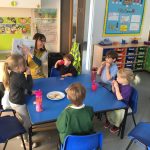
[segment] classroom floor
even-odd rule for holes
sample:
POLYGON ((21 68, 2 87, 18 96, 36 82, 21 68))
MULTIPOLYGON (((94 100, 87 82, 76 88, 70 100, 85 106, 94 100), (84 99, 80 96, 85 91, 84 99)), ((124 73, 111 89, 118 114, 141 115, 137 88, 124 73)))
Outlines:
MULTIPOLYGON (((96 131, 102 131, 102 132, 104 136, 103 146, 103 150, 125 150, 125 149, 129 142, 127 135, 132 128, 134 127, 132 119, 130 115, 127 119, 126 127, 125 132, 125 136, 123 140, 122 140, 116 135, 112 135, 109 131, 108 129, 104 129, 103 125, 105 120, 103 116, 102 120, 103 121, 101 121, 96 118, 94 118, 94 126, 96 131)), ((144 72, 138 72, 139 75, 141 79, 141 83, 135 87, 138 90, 139 94, 138 111, 135 116, 136 120, 136 122, 143 121, 150 121, 150 93, 149 89, 150 85, 150 73, 144 72)), ((37 142, 38 143, 38 147, 33 149, 38 150, 56 150, 58 137, 58 133, 56 129, 52 129, 52 130, 36 133, 33 137, 33 141, 37 142)), ((6 149, 9 150, 20 150, 24 149, 20 147, 22 141, 15 138, 9 141, 6 149)), ((132 150, 145 150, 145 147, 142 145, 138 143, 134 144, 129 148, 132 150)), ((2 150, 3 145, 1 143, 0 146, 0 150, 2 150)))

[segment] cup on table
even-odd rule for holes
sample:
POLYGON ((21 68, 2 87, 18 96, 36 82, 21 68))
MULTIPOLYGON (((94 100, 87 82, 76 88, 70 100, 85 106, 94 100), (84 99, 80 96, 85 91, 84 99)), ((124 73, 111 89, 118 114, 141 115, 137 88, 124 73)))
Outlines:
POLYGON ((96 91, 98 87, 98 84, 97 83, 93 81, 92 84, 91 89, 93 90, 91 91, 96 91))
POLYGON ((96 80, 97 68, 95 67, 93 67, 91 73, 91 82, 92 82, 96 80))

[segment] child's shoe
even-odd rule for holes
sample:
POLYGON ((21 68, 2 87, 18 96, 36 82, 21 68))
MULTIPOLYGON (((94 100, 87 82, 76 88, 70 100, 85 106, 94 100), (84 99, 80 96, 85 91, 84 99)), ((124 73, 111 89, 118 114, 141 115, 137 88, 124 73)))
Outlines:
POLYGON ((110 123, 107 119, 104 125, 104 129, 105 127, 106 129, 110 127, 110 123))
POLYGON ((110 128, 110 132, 114 134, 118 132, 119 131, 119 127, 114 126, 110 128))

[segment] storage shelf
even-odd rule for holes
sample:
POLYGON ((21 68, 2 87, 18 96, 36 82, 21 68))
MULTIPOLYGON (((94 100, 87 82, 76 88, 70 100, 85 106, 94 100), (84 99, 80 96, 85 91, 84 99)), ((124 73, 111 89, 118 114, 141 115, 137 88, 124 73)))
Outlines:
MULTIPOLYGON (((113 50, 115 51, 120 55, 117 57, 121 58, 116 61, 118 62, 116 62, 119 68, 128 67, 134 70, 144 70, 145 62, 146 64, 145 58, 146 60, 147 51, 149 46, 142 44, 144 43, 140 43, 138 44, 127 44, 123 45, 121 44, 117 45, 105 46, 97 45, 99 44, 94 45, 93 58, 93 67, 99 67, 102 61, 105 60, 106 56, 105 56, 108 51, 113 50), (142 69, 134 69, 138 67, 137 64, 139 64, 139 68, 141 63, 142 69), (132 61, 133 59, 133 62, 126 62, 128 61, 132 61), (130 53, 132 54, 127 54, 130 53), (127 66, 128 65, 130 66, 127 66)), ((150 60, 150 57, 149 58, 150 60)), ((150 70, 150 67, 149 68, 150 70)))

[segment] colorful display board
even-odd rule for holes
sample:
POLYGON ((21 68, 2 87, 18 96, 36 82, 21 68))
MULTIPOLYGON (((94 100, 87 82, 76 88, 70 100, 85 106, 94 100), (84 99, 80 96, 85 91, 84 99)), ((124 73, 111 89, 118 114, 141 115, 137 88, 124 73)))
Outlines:
POLYGON ((21 38, 29 35, 30 37, 31 31, 31 17, 0 17, 0 50, 11 50, 12 46, 12 40, 15 38, 21 38))
POLYGON ((106 0, 106 7, 104 25, 103 36, 118 36, 127 35, 125 36, 131 35, 135 35, 140 34, 142 26, 143 19, 144 13, 145 0, 106 0))

